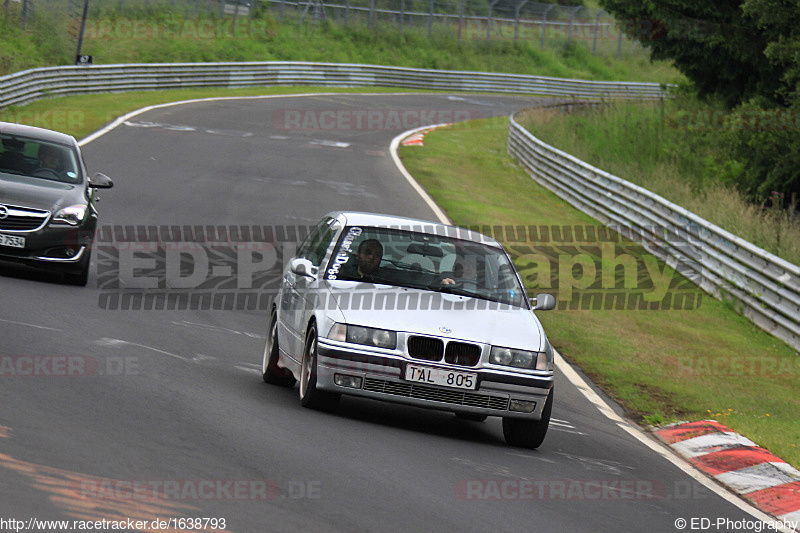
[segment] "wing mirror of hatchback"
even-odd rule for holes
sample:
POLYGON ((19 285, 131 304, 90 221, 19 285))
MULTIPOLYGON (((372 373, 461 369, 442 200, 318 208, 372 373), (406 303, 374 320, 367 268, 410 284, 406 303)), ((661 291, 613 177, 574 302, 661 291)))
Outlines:
POLYGON ((556 301, 553 295, 546 293, 537 294, 535 298, 531 298, 530 301, 533 306, 533 309, 543 311, 550 310, 554 309, 556 305, 556 301))
POLYGON ((88 181, 88 186, 92 188, 109 188, 113 187, 113 181, 107 176, 101 173, 95 173, 88 181))
POLYGON ((293 258, 290 262, 290 271, 295 274, 299 276, 307 277, 312 278, 316 278, 316 274, 312 272, 314 268, 312 264, 308 259, 302 258, 293 258))

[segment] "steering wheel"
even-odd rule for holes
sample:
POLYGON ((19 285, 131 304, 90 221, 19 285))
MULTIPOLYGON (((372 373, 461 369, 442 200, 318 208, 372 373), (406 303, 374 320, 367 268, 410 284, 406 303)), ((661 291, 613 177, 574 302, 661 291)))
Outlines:
POLYGON ((37 169, 32 174, 37 177, 50 177, 46 175, 49 174, 56 179, 60 179, 60 176, 58 172, 54 170, 49 168, 42 167, 37 169))

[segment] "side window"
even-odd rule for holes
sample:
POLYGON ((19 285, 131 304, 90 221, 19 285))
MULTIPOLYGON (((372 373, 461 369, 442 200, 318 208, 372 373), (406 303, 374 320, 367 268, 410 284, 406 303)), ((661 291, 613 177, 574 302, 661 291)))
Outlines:
POLYGON ((298 252, 298 257, 306 258, 315 266, 319 266, 324 256, 335 230, 331 227, 335 219, 331 218, 327 218, 315 227, 301 246, 298 252))

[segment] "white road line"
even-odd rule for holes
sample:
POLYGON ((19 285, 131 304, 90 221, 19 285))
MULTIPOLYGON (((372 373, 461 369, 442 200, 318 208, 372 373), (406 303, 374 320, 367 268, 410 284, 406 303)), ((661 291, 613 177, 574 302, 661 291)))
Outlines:
POLYGON ((326 140, 313 140, 308 142, 308 144, 339 148, 348 148, 351 144, 346 142, 342 142, 326 140))
POLYGON ((35 328, 39 329, 53 331, 64 331, 56 328, 49 327, 33 324, 15 321, 3 319, 0 319, 0 323, 1 322, 35 328))
POLYGON ((248 363, 243 363, 238 365, 234 365, 234 368, 250 373, 253 373, 261 376, 262 372, 261 365, 259 365, 248 363))
POLYGON ((420 127, 405 132, 397 136, 391 141, 390 148, 390 153, 393 160, 398 169, 412 187, 422 198, 442 223, 452 225, 452 223, 445 213, 419 184, 413 176, 407 171, 399 157, 397 148, 402 139, 408 136, 423 130, 442 127, 450 124, 439 124, 420 127))
MULTIPOLYGON (((95 132, 80 140, 78 144, 83 146, 88 144, 110 132, 131 119, 139 115, 147 112, 153 110, 188 104, 234 100, 252 100, 286 98, 296 98, 330 96, 348 95, 353 93, 329 92, 321 93, 306 93, 274 95, 244 96, 214 97, 193 99, 148 106, 130 112, 116 119, 95 132)), ((426 93, 417 93, 400 92, 396 93, 358 93, 358 96, 407 96, 411 94, 428 94, 426 93)), ((278 136, 272 136, 272 138, 281 138, 278 136)))
POLYGON ((134 346, 148 350, 187 362, 193 363, 197 363, 205 361, 214 360, 214 357, 199 354, 189 357, 176 354, 150 346, 118 339, 108 338, 101 338, 93 342, 96 344, 103 346, 134 346))
POLYGON ((188 321, 173 321, 172 324, 188 327, 195 327, 212 331, 228 333, 238 335, 243 335, 251 338, 262 339, 266 339, 267 336, 248 332, 240 331, 222 327, 209 324, 199 323, 188 321))

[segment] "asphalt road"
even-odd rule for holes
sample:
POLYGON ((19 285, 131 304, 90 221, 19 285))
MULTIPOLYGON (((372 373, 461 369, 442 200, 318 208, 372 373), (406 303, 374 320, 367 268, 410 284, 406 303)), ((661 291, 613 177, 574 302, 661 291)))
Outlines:
MULTIPOLYGON (((451 415, 345 397, 336 415, 300 408, 297 391, 267 386, 259 376, 267 323, 263 310, 127 310, 103 308, 102 297, 132 290, 148 275, 158 282, 159 273, 144 260, 122 275, 122 245, 105 243, 120 255, 96 252, 94 260, 104 262, 85 288, 70 287, 26 271, 4 268, 0 280, 0 380, 0 519, 147 520, 187 517, 223 518, 229 531, 469 531, 674 532, 677 518, 750 519, 749 515, 708 490, 607 419, 559 374, 551 428, 543 446, 535 452, 511 448, 504 443, 499 419, 468 423, 451 415)), ((198 225, 304 227, 334 209, 356 209, 433 219, 433 214, 397 171, 387 151, 392 137, 421 123, 495 115, 535 103, 535 99, 515 97, 420 95, 330 95, 208 102, 157 109, 138 116, 83 148, 90 169, 111 175, 116 187, 101 193, 101 223, 120 227, 198 225)), ((241 289, 243 282, 223 269, 210 292, 241 289)))

